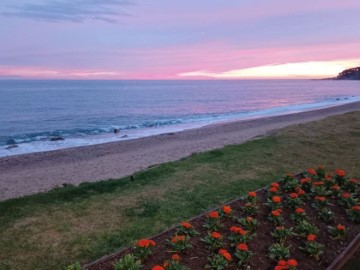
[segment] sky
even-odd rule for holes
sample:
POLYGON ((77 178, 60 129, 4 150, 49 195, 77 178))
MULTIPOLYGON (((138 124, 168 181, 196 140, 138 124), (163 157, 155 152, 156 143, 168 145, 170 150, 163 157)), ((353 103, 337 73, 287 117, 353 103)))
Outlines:
POLYGON ((5 79, 183 79, 225 79, 288 78, 292 79, 332 77, 344 69, 360 65, 360 0, 304 0, 300 1, 278 0, 141 0, 0 0, 0 78, 5 79))

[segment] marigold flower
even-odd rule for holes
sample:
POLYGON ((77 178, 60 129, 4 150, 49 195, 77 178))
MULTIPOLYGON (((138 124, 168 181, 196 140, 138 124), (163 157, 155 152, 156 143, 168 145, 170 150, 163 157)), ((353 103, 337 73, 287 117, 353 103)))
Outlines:
POLYGON ((324 182, 322 181, 315 181, 317 182, 313 182, 312 185, 315 186, 320 186, 324 185, 324 182))
POLYGON ((304 209, 299 207, 300 208, 296 208, 295 212, 298 214, 301 214, 305 212, 305 210, 304 209))
POLYGON ((325 176, 325 180, 330 181, 332 181, 332 175, 329 174, 325 176))
POLYGON ((343 225, 339 224, 336 226, 337 230, 341 231, 345 230, 346 227, 343 225))
POLYGON ((188 222, 181 222, 180 225, 185 228, 188 229, 189 229, 193 226, 188 222))
POLYGON ((151 242, 147 239, 141 239, 140 241, 139 239, 138 246, 142 248, 146 248, 149 247, 150 243, 151 242))
POLYGON ((310 168, 306 171, 311 175, 316 175, 316 173, 315 169, 311 168, 310 168))
POLYGON ((335 171, 338 177, 344 177, 346 175, 345 171, 341 169, 338 169, 335 171))
POLYGON ((275 266, 274 270, 286 270, 284 269, 288 267, 285 267, 281 266, 277 265, 279 266, 275 266))
POLYGON ((275 188, 279 188, 279 184, 275 182, 274 181, 271 185, 271 187, 275 188))
POLYGON ((313 234, 309 234, 307 237, 307 240, 310 241, 315 241, 317 237, 317 236, 313 234))
POLYGON ((360 205, 354 205, 356 206, 352 206, 351 209, 352 210, 360 211, 360 205))
POLYGON ((307 183, 311 181, 311 178, 307 178, 309 177, 305 178, 302 178, 300 181, 301 184, 303 184, 307 183))
POLYGON ((241 251, 247 251, 248 250, 248 246, 246 244, 242 243, 241 243, 237 245, 236 248, 241 251))
POLYGON ((156 266, 152 267, 152 270, 165 270, 163 267, 159 265, 154 265, 156 266))
POLYGON ((315 200, 322 201, 322 202, 326 200, 326 198, 322 196, 317 196, 316 195, 315 200))
POLYGON ((256 193, 252 191, 248 193, 248 196, 251 197, 256 197, 256 193))
POLYGON ((298 190, 298 195, 304 195, 305 193, 305 191, 301 189, 298 190))
POLYGON ((226 252, 227 253, 223 253, 222 255, 226 260, 231 261, 232 259, 232 257, 230 253, 226 252))
POLYGON ((278 266, 287 266, 287 262, 284 260, 279 260, 278 262, 278 266))
POLYGON ((269 192, 273 193, 277 193, 278 191, 279 190, 275 187, 271 187, 269 190, 269 192))
POLYGON ((298 264, 296 260, 294 259, 289 259, 287 262, 288 265, 294 267, 296 267, 298 264))
POLYGON ((229 206, 224 206, 223 208, 223 212, 226 214, 230 214, 232 211, 231 207, 229 206))
POLYGON ((351 197, 352 196, 348 193, 344 193, 343 192, 342 197, 346 199, 351 197))
POLYGON ((333 190, 340 190, 340 189, 339 185, 336 184, 331 187, 333 190))
POLYGON ((276 203, 280 203, 281 202, 281 198, 278 196, 273 196, 272 199, 272 201, 276 203))
POLYGON ((221 234, 217 232, 213 232, 212 234, 211 232, 211 237, 217 239, 221 238, 221 234))
POLYGON ((156 246, 156 242, 153 240, 149 240, 149 245, 154 246, 156 246))
POLYGON ((229 261, 232 260, 232 256, 231 255, 228 251, 224 249, 220 249, 219 252, 219 254, 223 256, 225 259, 229 261))
POLYGON ((277 217, 281 215, 281 213, 277 210, 273 210, 272 212, 271 210, 271 215, 277 217))
POLYGON ((179 261, 180 260, 180 256, 177 254, 173 254, 175 255, 172 255, 171 259, 177 261, 179 261))
POLYGON ((243 228, 241 228, 236 226, 232 226, 230 229, 231 232, 236 233, 240 230, 243 228))
POLYGON ((253 218, 251 217, 246 217, 246 219, 248 222, 252 222, 253 220, 253 218))
POLYGON ((298 196, 298 194, 296 193, 290 193, 289 196, 294 199, 295 198, 299 197, 298 196))
POLYGON ((217 211, 213 211, 209 213, 209 217, 212 218, 216 219, 217 217, 218 219, 219 215, 217 211))
POLYGON ((163 267, 166 268, 169 266, 169 262, 167 261, 166 260, 163 264, 163 267))
POLYGON ((177 243, 178 242, 185 241, 185 236, 184 235, 178 236, 180 235, 175 235, 171 240, 172 243, 177 243))

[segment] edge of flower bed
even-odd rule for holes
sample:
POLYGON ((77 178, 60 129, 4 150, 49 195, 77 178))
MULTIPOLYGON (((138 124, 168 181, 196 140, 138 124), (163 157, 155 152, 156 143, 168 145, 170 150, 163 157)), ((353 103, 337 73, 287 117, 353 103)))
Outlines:
POLYGON ((340 270, 345 264, 354 254, 360 247, 360 232, 350 243, 336 258, 332 263, 326 270, 340 270))
MULTIPOLYGON (((121 253, 130 248, 129 246, 127 247, 121 248, 121 249, 109 255, 106 255, 96 260, 83 265, 84 269, 86 269, 90 267, 92 267, 98 264, 113 258, 117 256, 121 253)), ((187 220, 190 222, 207 214, 213 211, 220 209, 220 207, 216 207, 200 214, 189 219, 187 220)), ((167 233, 172 230, 176 228, 177 225, 173 225, 164 231, 152 236, 153 237, 147 239, 153 239, 157 237, 167 233)), ((245 195, 225 203, 222 205, 227 205, 236 202, 245 198, 245 195)), ((269 187, 269 185, 268 185, 254 191, 258 192, 263 190, 269 187)), ((298 174, 293 177, 298 177, 302 174, 298 174)))

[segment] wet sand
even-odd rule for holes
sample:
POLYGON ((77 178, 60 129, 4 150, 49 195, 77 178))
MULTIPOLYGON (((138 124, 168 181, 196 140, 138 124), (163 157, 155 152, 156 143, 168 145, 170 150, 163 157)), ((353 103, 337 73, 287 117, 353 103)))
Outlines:
POLYGON ((69 183, 76 185, 82 182, 93 182, 101 180, 121 178, 153 165, 176 160, 190 155, 195 152, 200 152, 223 147, 224 145, 241 143, 287 126, 319 120, 329 116, 360 110, 360 101, 349 104, 328 108, 286 115, 209 125, 201 128, 131 140, 45 152, 6 157, 0 158, 0 200, 4 200, 45 191, 69 183))

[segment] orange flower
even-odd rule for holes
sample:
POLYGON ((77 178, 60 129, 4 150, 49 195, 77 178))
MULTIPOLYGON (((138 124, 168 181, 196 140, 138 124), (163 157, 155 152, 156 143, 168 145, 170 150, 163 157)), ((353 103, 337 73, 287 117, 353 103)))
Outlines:
POLYGON ((355 184, 359 181, 356 179, 350 179, 349 182, 353 184, 355 184))
POLYGON ((322 181, 315 181, 317 182, 313 182, 312 185, 315 186, 320 186, 324 185, 324 182, 322 181))
POLYGON ((217 232, 213 232, 212 234, 211 232, 211 237, 217 239, 221 238, 221 234, 217 232))
POLYGON ((219 254, 223 256, 226 260, 231 261, 232 259, 232 257, 228 251, 224 249, 220 249, 219 252, 219 254))
POLYGON ((169 266, 169 262, 167 261, 166 260, 163 264, 163 267, 166 268, 169 266))
POLYGON ((277 265, 279 266, 275 266, 274 270, 285 270, 288 268, 286 267, 281 266, 277 265))
POLYGON ((278 262, 278 266, 287 266, 287 262, 284 260, 279 260, 278 262))
POLYGON ((273 196, 272 199, 273 202, 276 203, 280 203, 281 202, 281 198, 278 196, 273 196))
POLYGON ((156 266, 152 267, 152 270, 165 270, 163 267, 159 265, 154 265, 156 266))
POLYGON ((217 217, 218 219, 219 215, 217 211, 213 211, 209 213, 209 217, 212 218, 216 219, 217 217))
POLYGON ((329 174, 325 176, 325 180, 330 181, 332 181, 332 175, 329 174))
POLYGON ((360 205, 354 205, 356 206, 352 206, 351 209, 352 210, 360 211, 360 205))
POLYGON ((248 250, 248 246, 246 244, 242 243, 241 243, 237 245, 236 248, 241 251, 247 251, 248 250))
POLYGON ((243 236, 247 234, 247 231, 242 229, 241 228, 238 232, 239 234, 243 236))
POLYGON ((156 242, 153 240, 149 240, 149 244, 152 246, 156 246, 156 242))
POLYGON ((322 201, 322 202, 326 200, 326 198, 322 196, 317 196, 316 195, 315 200, 322 201))
POLYGON ((189 229, 193 226, 188 222, 181 222, 180 225, 185 228, 188 229, 189 229))
POLYGON ((177 254, 173 254, 171 258, 173 260, 179 261, 180 260, 180 256, 177 254))
POLYGON ((171 240, 172 243, 176 243, 180 241, 185 241, 185 236, 181 235, 183 236, 175 235, 171 240))
POLYGON ((229 206, 224 206, 223 208, 223 212, 226 214, 230 214, 232 211, 231 207, 229 206))
POLYGON ((274 216, 277 217, 281 215, 281 214, 278 210, 274 210, 270 213, 274 216))
POLYGON ((294 199, 295 198, 299 197, 298 196, 298 194, 296 193, 290 193, 290 195, 289 196, 294 199))
POLYGON ((315 241, 317 237, 315 237, 317 236, 313 234, 309 234, 307 237, 307 240, 310 241, 315 241))
POLYGON ((298 190, 298 195, 304 195, 305 193, 305 191, 301 189, 298 190))
POLYGON ((316 173, 315 169, 311 168, 310 168, 306 171, 311 175, 316 175, 316 173))
POLYGON ((256 197, 256 193, 254 192, 249 192, 248 195, 250 197, 256 197))
POLYGON ((300 208, 296 208, 295 212, 298 214, 301 214, 305 212, 305 210, 304 209, 299 207, 300 208))
POLYGON ((301 184, 303 184, 307 183, 311 181, 311 178, 307 178, 309 177, 305 178, 302 178, 300 181, 301 184))
POLYGON ((252 222, 253 220, 253 218, 251 217, 246 217, 246 219, 248 222, 252 222))
POLYGON ((226 252, 227 253, 223 253, 222 255, 226 260, 231 261, 232 259, 232 257, 230 253, 226 252))
POLYGON ((348 193, 344 193, 343 192, 342 197, 346 199, 351 197, 352 196, 348 193))
POLYGON ((141 239, 140 241, 139 239, 138 246, 142 248, 146 248, 149 247, 150 243, 151 242, 147 239, 141 239))
POLYGON ((236 233, 237 233, 241 230, 243 229, 241 228, 236 226, 232 226, 230 229, 231 232, 236 233))
POLYGON ((339 224, 336 226, 337 230, 341 231, 345 230, 345 226, 340 224, 339 224))
POLYGON ((335 171, 338 177, 344 177, 346 175, 345 171, 341 169, 338 169, 335 171))
POLYGON ((278 192, 278 189, 275 187, 271 187, 269 190, 269 192, 276 193, 278 192))
POLYGON ((294 267, 296 267, 298 264, 296 260, 294 259, 289 259, 287 262, 288 265, 294 267))
POLYGON ((340 190, 340 187, 336 184, 332 186, 332 189, 335 190, 340 190))
POLYGON ((271 187, 275 188, 279 188, 279 184, 275 182, 274 181, 271 185, 271 187))

